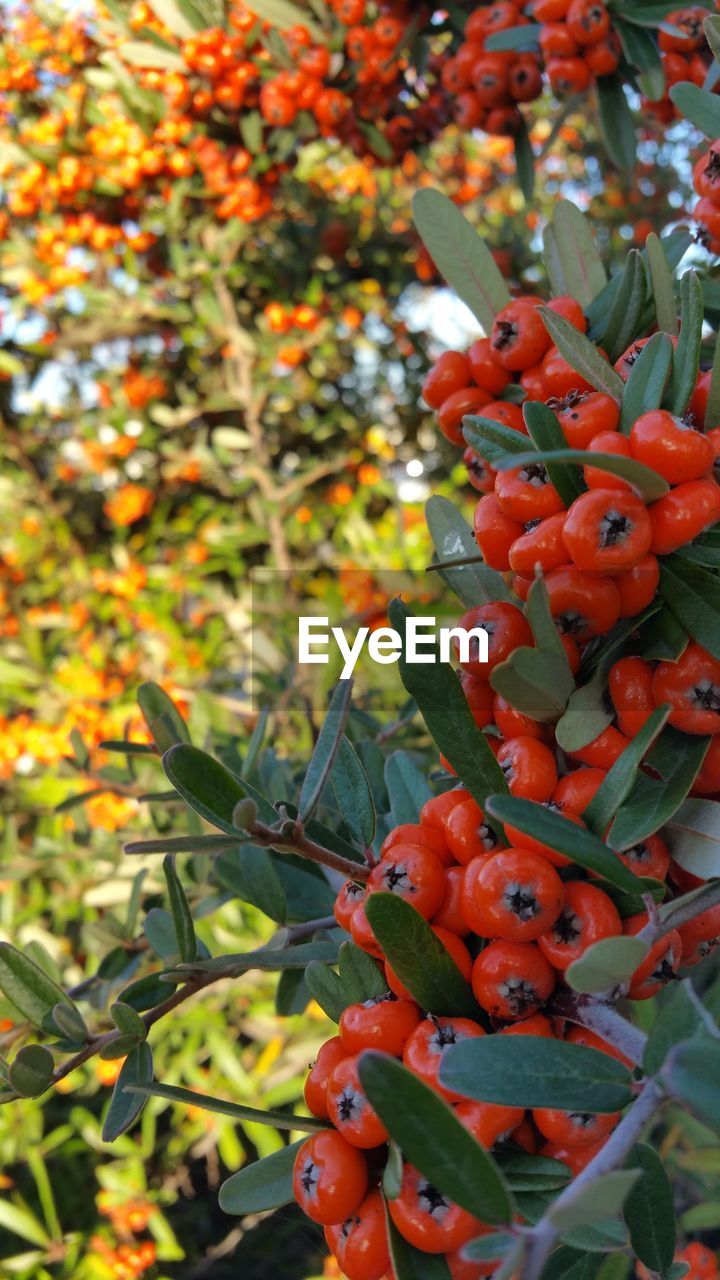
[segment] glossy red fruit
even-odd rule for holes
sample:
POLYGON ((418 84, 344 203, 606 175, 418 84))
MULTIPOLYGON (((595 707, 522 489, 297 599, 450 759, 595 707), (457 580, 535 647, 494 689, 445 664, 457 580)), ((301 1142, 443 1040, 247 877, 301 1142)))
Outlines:
POLYGON ((482 497, 475 508, 474 521, 474 534, 484 561, 490 567, 503 572, 510 568, 510 552, 513 545, 525 532, 525 526, 521 521, 512 519, 504 513, 493 492, 482 497))
POLYGON ((444 865, 451 865, 453 860, 449 852, 443 831, 438 828, 434 828, 418 823, 405 823, 395 827, 384 839, 380 853, 381 859, 398 844, 404 845, 409 844, 428 848, 444 865))
POLYGON ((507 370, 517 372, 538 364, 550 345, 550 338, 535 304, 519 299, 508 304, 496 315, 490 338, 492 349, 498 363, 507 370))
POLYGON ((463 420, 465 416, 480 413, 488 402, 488 395, 483 389, 474 386, 470 386, 454 392, 443 401, 438 411, 438 423, 443 434, 452 444, 464 448, 466 443, 463 434, 463 420))
MULTIPOLYGON (((472 968, 472 961, 469 951, 458 935, 452 931, 433 924, 432 931, 447 951, 464 978, 469 981, 472 968)), ((393 993, 400 998, 412 1000, 412 995, 399 979, 390 962, 386 960, 385 967, 385 972, 388 985, 393 993)))
POLYGON ((498 472, 495 482, 495 494, 499 507, 506 516, 525 525, 529 522, 538 519, 544 519, 564 510, 564 504, 559 494, 550 481, 545 465, 541 462, 533 462, 505 471, 498 472))
POLYGON ((429 919, 440 907, 444 894, 443 864, 430 850, 419 845, 399 844, 392 847, 371 872, 368 882, 368 893, 383 892, 395 894, 411 904, 425 919, 429 919))
POLYGON ((455 1107, 455 1116, 480 1144, 488 1151, 494 1144, 508 1136, 524 1119, 524 1109, 488 1103, 464 1100, 455 1107))
POLYGON ((420 813, 420 825, 436 828, 443 832, 448 817, 454 807, 469 798, 469 793, 465 788, 457 787, 432 797, 423 804, 420 813))
POLYGON ((554 1159, 568 1166, 576 1178, 607 1142, 607 1135, 601 1138, 596 1142, 582 1146, 574 1146, 548 1141, 540 1149, 539 1155, 549 1158, 554 1159))
POLYGON ((608 691, 614 707, 619 728, 629 738, 634 737, 642 728, 655 709, 655 699, 653 693, 653 666, 639 657, 626 657, 617 661, 610 670, 608 677, 608 691))
POLYGON ((465 880, 463 906, 466 921, 472 931, 482 937, 521 942, 533 941, 552 927, 561 912, 563 904, 563 887, 556 870, 543 858, 522 848, 511 848, 497 853, 489 858, 480 857, 470 864, 465 880))
POLYGON ((380 1190, 372 1190, 352 1215, 341 1224, 325 1228, 325 1240, 347 1280, 384 1280, 391 1268, 385 1208, 380 1190))
MULTIPOLYGON (((588 464, 583 467, 584 480, 590 490, 619 490, 625 493, 631 492, 631 487, 627 481, 600 466, 588 464)), ((613 431, 603 431, 594 436, 587 447, 589 454, 599 453, 631 458, 629 439, 615 430, 613 431)))
POLYGON ((542 802, 549 800, 557 784, 557 771, 554 754, 549 748, 535 738, 525 737, 518 737, 505 741, 496 755, 512 795, 525 799, 542 802))
POLYGON ((602 1113, 578 1112, 540 1108, 533 1110, 532 1114, 535 1125, 546 1138, 559 1146, 570 1148, 592 1145, 608 1135, 616 1127, 621 1113, 602 1113))
POLYGON ((660 567, 656 556, 650 553, 645 556, 631 569, 614 576, 613 582, 620 594, 621 605, 620 618, 638 617, 655 599, 660 577, 660 567))
POLYGON ((368 1100, 361 1085, 358 1067, 359 1055, 353 1055, 346 1058, 337 1065, 329 1076, 326 1093, 328 1116, 334 1126, 351 1145, 360 1149, 371 1149, 386 1143, 389 1135, 384 1125, 368 1100))
POLYGON ((377 1050, 397 1057, 401 1056, 406 1043, 421 1020, 420 1010, 414 1002, 397 998, 389 994, 362 1003, 347 1006, 340 1017, 339 1030, 342 1043, 348 1054, 358 1054, 367 1049, 377 1050))
POLYGON ((613 490, 596 489, 583 494, 573 503, 568 512, 563 531, 564 542, 570 557, 579 569, 589 572, 612 572, 631 569, 649 552, 653 536, 651 519, 643 501, 631 493, 619 493, 613 490))
POLYGON ((571 814, 582 815, 592 800, 607 776, 607 771, 600 767, 586 767, 577 769, 565 775, 558 783, 551 800, 567 817, 571 814))
POLYGON ((586 449, 598 434, 617 431, 620 419, 620 410, 617 401, 605 394, 595 391, 578 392, 574 391, 561 399, 553 401, 550 406, 553 410, 560 424, 569 448, 586 449))
MULTIPOLYGON (((651 998, 669 982, 677 977, 677 971, 681 962, 683 946, 680 934, 675 929, 653 945, 647 957, 633 974, 628 990, 629 997, 633 1000, 642 1000, 651 998)), ((632 936, 638 934, 648 923, 647 914, 640 914, 624 920, 624 934, 632 936)))
POLYGON ((477 628, 486 633, 488 640, 487 661, 482 660, 478 639, 470 642, 470 657, 466 660, 460 658, 460 665, 478 678, 489 680, 491 673, 496 666, 505 661, 518 646, 533 644, 532 631, 522 611, 515 605, 500 600, 470 609, 460 620, 458 626, 469 632, 477 628))
POLYGON ((460 1097, 440 1084, 439 1075, 444 1055, 450 1046, 465 1040, 482 1037, 485 1033, 478 1023, 466 1018, 432 1017, 421 1022, 407 1041, 403 1054, 403 1061, 406 1067, 450 1102, 460 1102, 460 1097))
POLYGON ((658 409, 643 414, 634 422, 629 438, 631 451, 634 458, 663 476, 670 484, 675 485, 699 479, 712 467, 714 459, 712 443, 686 420, 675 416, 666 410, 658 409))
POLYGON ((720 518, 720 487, 714 479, 701 479, 679 485, 652 504, 650 510, 653 532, 652 552, 656 555, 666 555, 692 541, 702 532, 720 518))
POLYGON ((620 615, 620 595, 616 586, 609 578, 588 574, 573 565, 553 570, 545 577, 551 612, 562 634, 568 634, 581 644, 596 635, 604 634, 614 626, 620 615))
POLYGON ((469 348, 466 354, 473 381, 492 395, 497 396, 503 391, 510 381, 510 373, 496 360, 490 338, 482 338, 475 341, 469 348))
POLYGON ((433 925, 450 931, 462 938, 469 933, 462 912, 462 894, 466 869, 463 865, 447 868, 445 875, 445 895, 440 908, 432 920, 433 925))
POLYGON ((346 1058, 347 1052, 339 1036, 334 1036, 322 1045, 306 1080, 304 1088, 304 1098, 309 1111, 318 1118, 328 1119, 327 1096, 327 1086, 330 1075, 336 1066, 346 1058))
POLYGON ((476 724, 482 729, 493 722, 493 692, 488 682, 466 671, 460 670, 460 677, 461 684, 471 713, 476 724))
POLYGON ((499 940, 490 943, 480 954, 474 962, 472 978, 473 991, 479 1003, 491 1016, 510 1021, 520 1020, 531 1016, 547 1001, 555 987, 555 972, 535 944, 499 940))
POLYGON ((653 677, 653 693, 656 705, 670 704, 669 724, 690 734, 713 735, 720 732, 720 662, 695 642, 691 640, 677 662, 659 662, 653 677))
POLYGON ((421 1252, 435 1254, 458 1250, 474 1236, 478 1229, 478 1222, 466 1211, 450 1201, 413 1167, 406 1164, 403 1171, 403 1176, 399 1195, 388 1202, 388 1211, 395 1226, 405 1240, 421 1252))
POLYGON ((356 908, 365 901, 366 893, 365 886, 353 881, 346 881, 337 896, 334 906, 334 916, 340 927, 349 931, 352 916, 356 908))
POLYGON ((638 876, 652 878, 662 882, 667 878, 670 864, 670 857, 668 848, 664 841, 658 834, 648 836, 635 845, 618 853, 618 857, 638 876))
POLYGON ((596 1050, 616 1059, 631 1068, 636 1064, 617 1048, 586 1027, 577 1025, 571 1027, 567 1032, 564 1038, 569 1042, 596 1049, 596 1050))
POLYGON ((563 537, 563 532, 566 516, 564 511, 543 519, 532 521, 526 525, 524 533, 515 540, 510 547, 508 558, 510 568, 519 573, 534 575, 537 569, 547 572, 567 563, 567 552, 563 537))
POLYGON ((591 741, 581 748, 566 753, 573 759, 578 760, 593 768, 609 770, 623 752, 629 745, 630 740, 611 724, 591 741))
POLYGON ((498 839, 493 828, 486 820, 482 811, 473 799, 469 798, 453 809, 448 818, 445 830, 449 848, 457 862, 467 866, 474 858, 492 855, 498 846, 498 839))
POLYGON ((366 1194, 368 1186, 368 1171, 365 1156, 334 1130, 326 1130, 309 1138, 298 1151, 294 1166, 293 1189, 296 1201, 305 1214, 315 1222, 325 1226, 340 1224, 357 1211, 366 1194))
POLYGON ((610 897, 597 887, 583 881, 574 881, 566 884, 563 904, 559 915, 550 929, 538 938, 538 946, 554 968, 563 971, 573 962, 581 957, 585 950, 596 942, 622 933, 622 921, 615 905, 610 897))
POLYGON ((682 943, 682 964, 687 967, 697 964, 715 951, 720 945, 720 905, 707 910, 684 925, 680 926, 678 930, 682 943))

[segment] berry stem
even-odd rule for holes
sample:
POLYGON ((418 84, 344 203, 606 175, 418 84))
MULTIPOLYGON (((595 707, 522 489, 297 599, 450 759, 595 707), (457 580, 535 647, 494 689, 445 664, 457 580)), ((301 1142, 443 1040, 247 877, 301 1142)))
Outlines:
POLYGON ((647 1040, 646 1034, 623 1017, 612 1005, 593 997, 580 995, 567 991, 556 996, 553 1002, 553 1012, 594 1032, 637 1065, 642 1061, 647 1040))
POLYGON ((720 905, 720 879, 712 881, 700 891, 687 897, 685 901, 681 900, 675 908, 662 918, 650 922, 635 936, 651 945, 682 925, 686 924, 710 909, 720 905))

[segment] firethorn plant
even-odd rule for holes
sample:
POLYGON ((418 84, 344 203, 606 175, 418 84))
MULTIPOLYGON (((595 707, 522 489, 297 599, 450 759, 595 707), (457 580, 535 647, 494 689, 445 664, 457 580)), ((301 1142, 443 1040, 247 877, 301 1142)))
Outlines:
MULTIPOLYGON (((351 681, 338 684, 298 795, 268 799, 255 766, 263 725, 239 773, 192 744, 175 704, 156 686, 143 686, 139 700, 153 743, 116 742, 111 749, 161 760, 168 782, 196 815, 189 834, 131 843, 127 855, 164 853, 168 931, 148 933, 161 965, 138 978, 122 959, 110 970, 112 1027, 89 1025, 79 1004, 24 953, 0 946, 0 986, 29 1029, 11 1061, 2 1063, 3 1101, 41 1095, 94 1055, 124 1060, 104 1122, 107 1142, 126 1132, 152 1094, 305 1135, 226 1180, 219 1201, 228 1214, 255 1213, 295 1201, 320 1229, 348 1280, 453 1280, 593 1274, 604 1253, 634 1258, 654 1275, 674 1276, 675 1227, 668 1175, 648 1139, 663 1108, 671 1103, 717 1129, 719 1038, 712 998, 693 979, 693 968, 720 944, 720 609, 718 605, 720 363, 705 347, 701 285, 693 270, 674 276, 690 240, 683 232, 653 238, 610 280, 579 210, 562 201, 545 233, 548 296, 511 297, 483 242, 440 193, 425 189, 416 199, 415 221, 429 253, 486 330, 467 352, 448 352, 429 373, 424 391, 444 433, 465 452, 471 484, 479 492, 473 532, 447 499, 432 498, 427 513, 438 571, 461 598, 464 624, 486 629, 489 660, 425 666, 400 662, 401 678, 440 753, 443 768, 434 792, 408 757, 388 810, 378 744, 351 741, 351 681), (192 996, 257 967, 299 977, 337 1027, 308 1072, 302 1112, 259 1111, 155 1081, 148 1031, 192 996), (211 854, 222 885, 223 867, 253 868, 251 897, 282 926, 268 944, 249 954, 213 956, 199 940, 176 858, 211 854), (332 787, 335 821, 323 805, 332 787)), ((410 611, 399 599, 390 606, 391 623, 402 634, 410 611)))

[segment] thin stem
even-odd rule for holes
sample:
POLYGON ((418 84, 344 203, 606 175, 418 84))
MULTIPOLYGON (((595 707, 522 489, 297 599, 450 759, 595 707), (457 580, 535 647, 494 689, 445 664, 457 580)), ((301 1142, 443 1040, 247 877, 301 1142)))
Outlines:
POLYGON ((710 909, 720 905, 720 878, 708 884, 704 890, 694 895, 685 904, 681 901, 677 907, 662 917, 648 923, 636 936, 651 945, 679 927, 689 922, 710 909))
POLYGON ((647 1125, 661 1108, 665 1099, 656 1077, 650 1077, 644 1084, 640 1093, 604 1146, 585 1168, 561 1193, 553 1203, 549 1213, 543 1216, 527 1234, 528 1244, 524 1260, 518 1271, 519 1280, 538 1280, 559 1238, 559 1230, 552 1219, 554 1214, 573 1203, 579 1192, 613 1170, 622 1165, 647 1125))
POLYGON ((623 1017, 612 1005, 591 996, 574 994, 568 990, 556 996, 552 1005, 553 1012, 594 1032, 636 1064, 642 1063, 647 1040, 646 1034, 623 1017))

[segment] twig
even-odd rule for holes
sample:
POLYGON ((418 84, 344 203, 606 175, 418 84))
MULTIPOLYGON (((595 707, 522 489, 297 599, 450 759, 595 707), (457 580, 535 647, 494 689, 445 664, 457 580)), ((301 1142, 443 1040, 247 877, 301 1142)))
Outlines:
POLYGON ((649 922, 636 936, 643 941, 651 945, 663 938, 675 929, 691 921, 712 908, 720 905, 720 878, 708 884, 704 890, 694 895, 684 902, 681 900, 677 907, 663 916, 649 922))
POLYGON ((553 999, 552 1012, 594 1032, 636 1064, 642 1063, 647 1040, 646 1034, 623 1017, 611 1004, 588 995, 579 995, 564 990, 553 999))
POLYGON ((553 1203, 549 1211, 526 1233, 527 1247, 524 1260, 517 1273, 519 1280, 538 1280, 560 1236, 560 1232, 553 1217, 564 1208, 572 1204, 579 1192, 619 1166, 624 1162, 645 1128, 662 1106, 665 1098, 656 1077, 650 1077, 645 1082, 640 1093, 604 1146, 585 1168, 561 1193, 553 1203))

